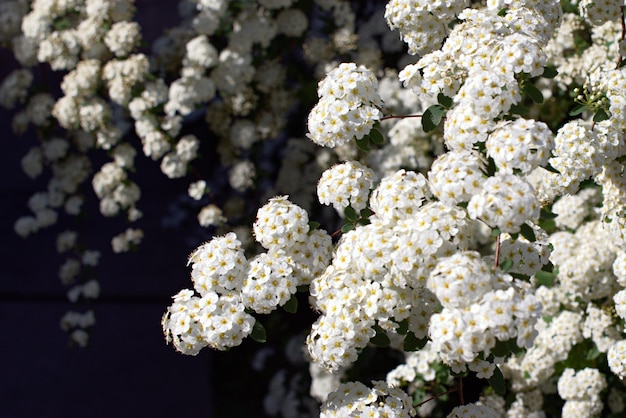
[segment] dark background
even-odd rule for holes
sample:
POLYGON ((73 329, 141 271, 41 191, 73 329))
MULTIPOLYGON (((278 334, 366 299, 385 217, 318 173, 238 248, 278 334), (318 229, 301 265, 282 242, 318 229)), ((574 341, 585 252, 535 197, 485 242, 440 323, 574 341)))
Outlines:
MULTIPOLYGON (((61 223, 24 239, 15 234, 13 224, 20 216, 31 215, 26 203, 32 194, 45 189, 46 179, 32 181, 21 171, 20 160, 37 140, 34 131, 18 138, 11 133, 11 112, 0 109, 2 151, 0 157, 0 326, 2 332, 0 354, 0 417, 114 417, 137 416, 164 417, 199 417, 230 416, 215 413, 212 382, 218 377, 212 366, 214 355, 207 348, 195 357, 182 356, 165 343, 160 327, 160 318, 171 301, 170 297, 184 287, 190 287, 189 271, 186 265, 187 256, 193 248, 193 240, 185 239, 176 228, 164 226, 163 219, 171 215, 170 203, 180 197, 181 184, 170 181, 161 174, 158 166, 141 155, 137 157, 138 177, 134 178, 143 191, 139 206, 146 216, 136 224, 145 232, 144 242, 135 253, 116 255, 110 251, 110 238, 127 227, 121 219, 105 219, 99 214, 88 183, 84 192, 92 197, 86 208, 90 215, 78 224, 61 223), (96 313, 96 324, 91 333, 90 346, 84 349, 69 347, 67 335, 59 328, 60 317, 69 310, 85 311, 89 305, 74 305, 67 300, 65 287, 58 278, 58 269, 66 258, 56 253, 55 242, 57 234, 68 227, 78 228, 90 247, 103 252, 96 275, 101 285, 101 297, 92 307, 96 313)), ((152 40, 166 27, 177 24, 176 2, 164 0, 137 0, 137 19, 142 26, 145 40, 152 40)), ((2 79, 17 66, 9 52, 0 50, 0 75, 2 79)))

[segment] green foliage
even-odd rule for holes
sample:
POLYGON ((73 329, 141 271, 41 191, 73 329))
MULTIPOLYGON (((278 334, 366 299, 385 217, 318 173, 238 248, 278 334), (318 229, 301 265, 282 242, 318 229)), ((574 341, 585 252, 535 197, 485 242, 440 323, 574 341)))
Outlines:
POLYGON ((440 104, 436 104, 429 107, 424 113, 421 120, 423 129, 425 132, 429 132, 435 130, 440 123, 442 119, 446 109, 440 104))
POLYGON ((488 380, 489 384, 497 394, 503 396, 506 392, 506 387, 504 377, 500 369, 496 366, 493 374, 488 380))
POLYGON ((418 339, 412 331, 408 331, 405 336, 403 343, 403 347, 404 351, 408 352, 417 351, 423 348, 427 344, 428 338, 418 339))
POLYGON ((253 327, 251 334, 250 334, 252 339, 257 342, 261 343, 265 343, 267 340, 267 336, 265 328, 257 318, 253 327))
POLYGON ((374 329, 376 333, 370 340, 371 343, 378 347, 388 347, 390 344, 390 340, 385 331, 377 324, 372 328, 374 329))
POLYGON ((283 305, 283 309, 287 312, 292 314, 297 312, 298 308, 298 304, 297 295, 293 294, 291 298, 283 305))

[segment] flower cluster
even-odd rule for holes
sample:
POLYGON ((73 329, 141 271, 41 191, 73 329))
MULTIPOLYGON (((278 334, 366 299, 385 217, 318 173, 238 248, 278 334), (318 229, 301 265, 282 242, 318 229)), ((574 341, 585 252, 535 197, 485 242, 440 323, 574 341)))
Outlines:
POLYGON ((343 63, 328 73, 325 79, 319 83, 318 88, 319 101, 309 114, 308 123, 309 132, 307 136, 318 145, 329 147, 334 147, 345 143, 355 137, 359 139, 368 134, 376 122, 382 117, 379 108, 383 105, 377 91, 379 83, 373 73, 364 67, 351 63, 347 64, 343 63))
POLYGON ((351 382, 343 384, 335 391, 330 394, 321 409, 320 414, 321 418, 340 417, 363 416, 382 416, 387 415, 402 418, 415 416, 416 413, 411 404, 412 402, 410 396, 401 389, 390 387, 384 382, 380 381, 374 381, 371 389, 359 382, 351 382))
POLYGON ((191 276, 197 296, 193 290, 185 289, 174 296, 174 302, 164 315, 162 325, 167 338, 182 353, 196 355, 205 345, 222 350, 241 344, 242 340, 252 332, 255 319, 245 309, 266 314, 287 303, 299 286, 307 284, 327 266, 331 248, 330 236, 319 230, 309 231, 307 212, 290 202, 286 197, 276 197, 258 211, 254 229, 255 239, 269 251, 262 253, 249 260, 245 257, 241 242, 233 232, 214 239, 197 248, 188 260, 192 267, 191 276))
POLYGON ((373 186, 374 178, 374 174, 372 170, 358 162, 353 161, 349 161, 335 166, 323 172, 317 187, 317 193, 320 203, 328 205, 330 204, 341 213, 345 208, 349 206, 358 211, 366 207, 370 190, 373 186))

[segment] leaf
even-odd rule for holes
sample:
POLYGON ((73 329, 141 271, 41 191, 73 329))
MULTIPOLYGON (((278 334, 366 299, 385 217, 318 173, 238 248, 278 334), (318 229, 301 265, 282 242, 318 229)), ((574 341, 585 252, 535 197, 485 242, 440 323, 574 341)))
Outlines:
POLYGON ((500 9, 497 14, 498 16, 502 17, 506 15, 508 9, 506 7, 501 9, 500 9))
POLYGON ((491 237, 496 237, 501 234, 501 230, 498 228, 493 228, 491 232, 491 237))
POLYGON ((544 66, 544 71, 540 77, 552 79, 558 75, 558 71, 553 67, 550 67, 546 66, 545 68, 544 66))
POLYGON ((308 226, 309 224, 309 231, 312 231, 317 229, 320 225, 320 223, 315 221, 309 221, 308 226))
POLYGON ((498 394, 502 396, 506 393, 506 389, 504 377, 500 369, 496 366, 493 374, 488 380, 489 384, 494 390, 498 394))
POLYGON ((528 113, 530 109, 522 104, 521 103, 519 104, 515 104, 510 107, 509 111, 511 114, 515 114, 522 115, 528 113))
POLYGON ((450 109, 453 105, 454 104, 453 99, 449 97, 442 93, 439 93, 437 96, 438 103, 444 107, 446 109, 450 109))
POLYGON ((298 302, 296 294, 293 294, 289 300, 283 305, 283 308, 286 312, 291 313, 296 313, 298 308, 298 302))
POLYGON ((407 332, 403 342, 403 351, 409 352, 416 351, 424 347, 428 338, 418 339, 412 331, 407 332))
POLYGON ((257 320, 256 320, 251 333, 251 336, 254 341, 261 343, 265 343, 267 338, 266 335, 266 331, 263 325, 257 320))
POLYGON ((374 128, 370 131, 369 135, 371 142, 375 144, 380 145, 384 143, 384 137, 380 131, 379 129, 374 128))
POLYGON ((514 261, 509 258, 505 258, 499 265, 499 267, 502 271, 507 272, 512 268, 514 263, 512 262, 514 261))
POLYGON ((491 350, 491 352, 494 356, 499 357, 503 357, 507 356, 510 352, 510 351, 506 343, 507 342, 497 340, 495 345, 491 350))
POLYGON ((590 109, 588 105, 587 105, 580 104, 575 107, 569 112, 569 116, 576 116, 590 109))
POLYGON ((371 343, 378 347, 388 347, 390 344, 390 340, 389 338, 383 329, 378 325, 374 325, 374 329, 376 333, 370 340, 371 343))
POLYGON ((544 99, 543 95, 539 89, 533 84, 529 82, 525 83, 522 91, 536 103, 543 103, 544 99))
POLYGON ((396 327, 396 332, 401 335, 406 335, 408 330, 408 321, 409 320, 405 319, 400 322, 399 323, 397 329, 396 327))
POLYGON ((545 163, 547 164, 542 168, 545 168, 546 170, 556 174, 561 174, 560 172, 549 163, 545 163))
POLYGON ((595 123, 601 122, 610 118, 609 114, 603 109, 599 109, 594 115, 593 120, 593 122, 597 122, 595 123))
POLYGON ((429 132, 435 129, 440 123, 445 111, 444 107, 438 104, 429 107, 424 113, 422 117, 422 127, 425 132, 429 132))
POLYGON ((359 149, 365 152, 367 152, 370 150, 369 145, 369 137, 367 136, 362 137, 364 138, 358 139, 357 137, 356 142, 356 144, 359 149))
POLYGON ((347 206, 344 211, 344 215, 346 220, 350 222, 354 222, 358 219, 358 215, 355 209, 351 206, 347 206))
POLYGON ((541 270, 535 273, 535 277, 538 283, 546 287, 550 288, 553 286, 556 275, 552 272, 548 272, 541 270))
POLYGON ((507 273, 511 276, 515 278, 520 280, 527 281, 531 278, 530 277, 526 275, 518 273, 507 273))
POLYGON ((530 242, 534 242, 536 241, 536 237, 533 228, 529 225, 525 223, 520 226, 520 232, 523 237, 530 242))
POLYGON ((345 224, 341 227, 341 231, 342 233, 346 233, 354 229, 356 229, 355 228, 354 224, 348 223, 346 224, 345 224))
POLYGON ((372 212, 369 208, 365 208, 360 211, 360 216, 363 218, 368 218, 371 216, 372 212))

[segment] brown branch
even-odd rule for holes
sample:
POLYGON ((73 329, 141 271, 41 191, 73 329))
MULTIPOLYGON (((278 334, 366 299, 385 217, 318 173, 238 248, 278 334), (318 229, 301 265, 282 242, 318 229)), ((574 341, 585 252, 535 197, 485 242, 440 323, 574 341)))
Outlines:
POLYGON ((416 405, 414 406, 419 407, 428 402, 436 399, 442 396, 458 391, 458 387, 457 387, 449 389, 445 392, 435 395, 427 399, 416 405))
POLYGON ((496 240, 495 260, 495 268, 498 268, 499 264, 500 253, 501 239, 500 241, 501 234, 498 234, 496 240))
MULTIPOLYGON (((625 13, 624 13, 626 6, 622 6, 621 21, 622 33, 621 38, 622 42, 626 37, 626 30, 625 13)), ((623 58, 620 54, 616 67, 616 69, 620 68, 623 58)))
POLYGON ((417 115, 391 115, 383 117, 381 120, 382 121, 390 119, 401 118, 412 118, 423 117, 423 115, 419 114, 417 115))

